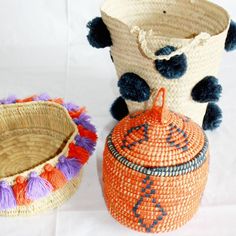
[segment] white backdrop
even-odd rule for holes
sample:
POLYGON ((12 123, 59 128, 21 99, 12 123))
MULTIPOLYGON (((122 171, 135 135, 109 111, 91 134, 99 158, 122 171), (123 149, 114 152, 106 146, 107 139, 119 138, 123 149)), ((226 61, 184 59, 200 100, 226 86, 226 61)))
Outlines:
MULTIPOLYGON (((90 47, 86 39, 87 30, 86 26, 87 22, 99 14, 99 6, 103 0, 39 0, 35 1, 29 0, 0 0, 0 97, 16 94, 21 97, 43 92, 47 92, 52 96, 61 96, 80 105, 86 105, 97 127, 100 138, 96 152, 86 167, 82 184, 75 196, 60 208, 40 216, 28 218, 0 218, 0 235, 17 236, 46 236, 99 235, 106 236, 140 235, 125 228, 112 219, 106 210, 102 195, 99 179, 101 172, 101 162, 104 140, 114 124, 108 112, 110 104, 118 94, 116 86, 116 76, 114 68, 109 56, 108 50, 96 50, 90 47)), ((197 236, 201 235, 228 236, 236 235, 236 154, 235 150, 236 130, 236 110, 235 106, 236 96, 236 53, 224 54, 219 78, 224 88, 224 93, 220 104, 224 112, 224 122, 221 129, 213 133, 208 133, 211 145, 211 158, 209 179, 200 210, 191 222, 177 231, 166 235, 197 236)), ((236 4, 234 0, 215 1, 227 9, 236 21, 236 4)))

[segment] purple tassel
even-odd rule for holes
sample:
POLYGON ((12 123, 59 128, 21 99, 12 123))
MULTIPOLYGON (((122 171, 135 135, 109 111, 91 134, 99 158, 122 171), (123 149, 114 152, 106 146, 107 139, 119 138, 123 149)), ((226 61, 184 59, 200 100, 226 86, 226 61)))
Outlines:
POLYGON ((42 94, 41 94, 33 99, 35 100, 33 101, 47 101, 51 99, 49 95, 45 93, 44 93, 42 94))
POLYGON ((0 104, 10 104, 15 103, 17 99, 16 96, 12 95, 10 96, 6 99, 0 100, 0 104))
POLYGON ((81 147, 88 151, 91 155, 94 152, 96 144, 90 139, 85 137, 82 137, 78 135, 75 137, 76 143, 76 145, 81 147))
POLYGON ((32 200, 36 200, 40 198, 44 197, 49 194, 52 190, 53 188, 50 183, 46 180, 37 175, 37 173, 35 172, 31 172, 29 176, 26 192, 26 195, 28 199, 32 200))
POLYGON ((1 181, 0 184, 0 208, 1 210, 5 210, 9 209, 17 207, 16 206, 16 202, 12 189, 5 181, 1 181))
POLYGON ((80 107, 72 103, 66 103, 62 105, 70 112, 71 111, 77 111, 81 108, 80 107))
POLYGON ((82 164, 75 158, 66 158, 65 156, 61 156, 59 159, 59 161, 56 167, 64 174, 68 181, 69 180, 70 180, 76 176, 79 172, 82 166, 82 164))
POLYGON ((77 118, 73 119, 76 124, 78 125, 82 125, 84 128, 93 132, 96 133, 96 129, 95 128, 90 122, 90 117, 86 114, 84 113, 80 115, 79 118, 77 118))
POLYGON ((17 99, 15 95, 12 95, 10 96, 6 99, 5 104, 10 104, 15 103, 17 99))

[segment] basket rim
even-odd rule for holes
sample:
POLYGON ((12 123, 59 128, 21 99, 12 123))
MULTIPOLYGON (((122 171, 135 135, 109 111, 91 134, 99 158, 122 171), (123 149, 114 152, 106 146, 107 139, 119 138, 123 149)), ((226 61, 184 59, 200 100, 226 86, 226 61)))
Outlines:
MULTIPOLYGON (((102 17, 107 16, 105 17, 110 17, 112 20, 116 21, 120 24, 127 28, 128 28, 129 31, 132 31, 133 27, 138 26, 136 25, 129 25, 125 23, 125 22, 118 18, 113 16, 112 15, 107 13, 106 9, 106 5, 110 2, 115 1, 119 2, 119 0, 104 0, 100 8, 100 10, 102 17)), ((213 6, 218 9, 222 11, 228 19, 228 23, 224 30, 217 34, 211 35, 211 38, 219 37, 227 31, 228 31, 230 25, 231 19, 230 15, 229 15, 228 11, 219 5, 215 3, 206 0, 202 0, 200 1, 204 2, 210 6, 213 6)), ((199 34, 191 38, 172 37, 155 35, 153 35, 151 36, 157 40, 174 40, 181 41, 184 45, 184 43, 188 43, 194 39, 199 35, 202 33, 208 33, 203 31, 199 34)), ((191 2, 191 0, 188 1, 191 2)))
POLYGON ((15 107, 36 106, 39 104, 48 106, 49 107, 54 107, 56 108, 64 111, 65 116, 71 124, 74 130, 70 137, 67 141, 61 152, 47 160, 39 164, 34 166, 30 169, 19 172, 9 176, 3 177, 2 176, 1 181, 6 181, 11 184, 16 178, 16 177, 20 175, 26 178, 29 174, 30 172, 35 171, 40 174, 42 170, 43 171, 45 164, 50 164, 54 166, 55 164, 61 156, 66 154, 69 148, 70 143, 75 139, 76 135, 79 135, 79 132, 75 123, 72 118, 71 118, 67 109, 61 105, 53 101, 31 101, 29 102, 23 102, 8 104, 1 104, 0 107, 0 115, 1 117, 1 112, 2 110, 6 110, 8 108, 15 107))

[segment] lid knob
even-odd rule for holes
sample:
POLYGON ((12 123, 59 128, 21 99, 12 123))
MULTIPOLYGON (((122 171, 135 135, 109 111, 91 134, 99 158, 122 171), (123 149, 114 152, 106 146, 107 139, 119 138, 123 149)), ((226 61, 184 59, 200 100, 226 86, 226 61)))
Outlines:
POLYGON ((152 112, 156 120, 158 120, 161 124, 166 123, 168 114, 169 112, 167 108, 166 107, 165 101, 166 97, 166 90, 165 88, 161 88, 158 92, 156 98, 154 99, 154 103, 152 108, 152 112))

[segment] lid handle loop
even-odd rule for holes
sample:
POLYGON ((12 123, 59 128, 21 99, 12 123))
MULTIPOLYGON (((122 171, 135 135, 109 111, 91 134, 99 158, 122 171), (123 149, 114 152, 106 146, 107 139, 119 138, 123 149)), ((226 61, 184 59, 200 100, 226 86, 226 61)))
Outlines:
POLYGON ((165 88, 161 88, 158 92, 156 98, 155 97, 153 107, 152 109, 156 117, 155 118, 159 120, 162 123, 164 123, 166 116, 167 112, 166 107, 166 90, 165 88), (160 103, 161 100, 161 105, 160 103))

